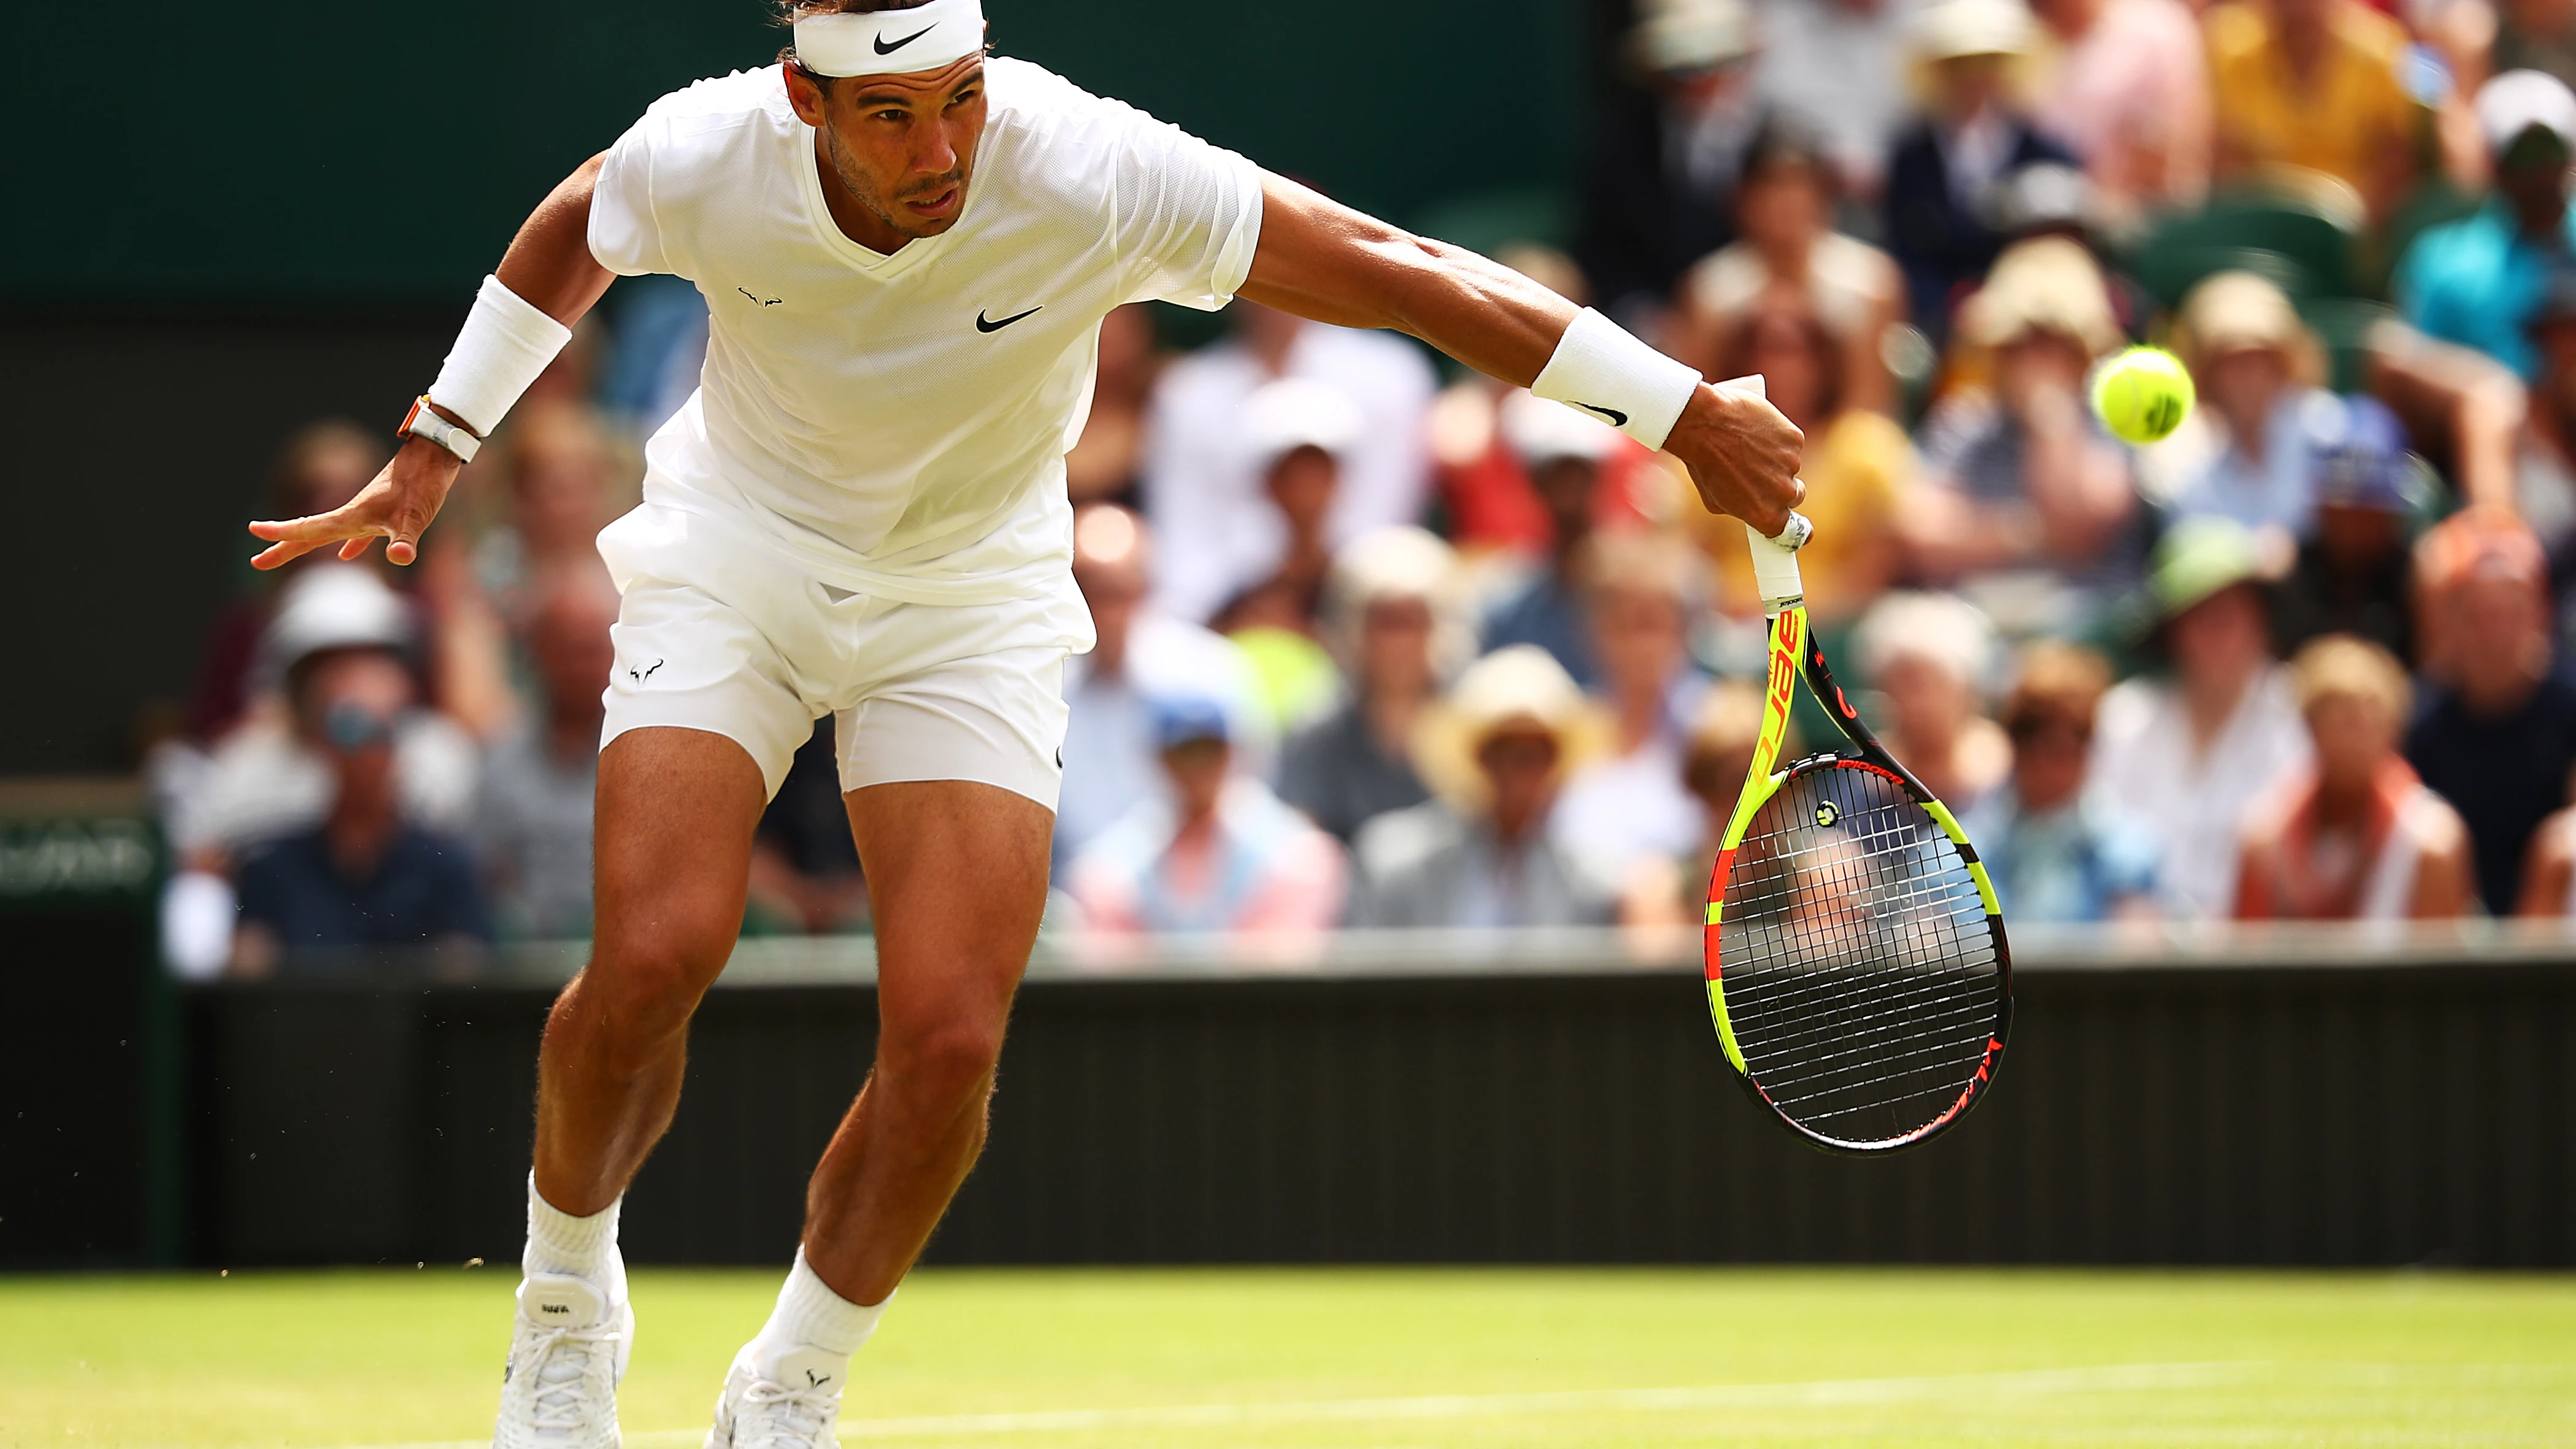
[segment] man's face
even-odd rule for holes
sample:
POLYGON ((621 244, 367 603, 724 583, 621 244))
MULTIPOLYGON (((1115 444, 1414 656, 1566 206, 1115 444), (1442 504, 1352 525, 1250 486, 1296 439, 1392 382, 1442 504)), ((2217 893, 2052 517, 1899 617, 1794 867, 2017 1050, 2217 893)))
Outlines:
POLYGON ((1555 734, 1534 722, 1512 721, 1490 732, 1477 748, 1476 759, 1491 792, 1491 809, 1496 826, 1507 836, 1515 836, 1545 811, 1553 788, 1559 750, 1555 734))
POLYGON ((2315 700, 2305 711, 2320 777, 2329 786, 2339 790, 2356 790, 2367 786, 2386 757, 2395 751, 2400 724, 2380 701, 2337 692, 2315 700))
POLYGON ((2167 627, 2167 640, 2177 673, 2186 680, 2211 685, 2230 684, 2244 678, 2269 652, 2263 603, 2250 583, 2227 587, 2175 615, 2167 627))
POLYGON ((799 117, 819 131, 836 176, 851 197, 901 239, 925 238, 946 232, 962 212, 987 109, 982 56, 974 54, 934 72, 839 78, 826 88, 791 66, 787 72, 789 95, 799 117))
POLYGON ((1641 690, 1661 690, 1686 661, 1686 628, 1682 601, 1659 589, 1626 585, 1606 579, 1592 601, 1594 640, 1604 671, 1617 688, 1641 690))
POLYGON ((2013 766, 2015 789, 2025 809, 2051 810, 2076 797, 2087 774, 2090 732, 2080 720, 2061 715, 2044 714, 2029 720, 2013 733, 2013 766))
POLYGON ((401 714, 412 701, 412 682, 400 660, 389 652, 372 649, 350 649, 330 654, 306 666, 311 671, 303 689, 301 715, 308 737, 331 764, 340 795, 379 798, 392 789, 394 736, 401 714))
POLYGON ((1265 480, 1267 490, 1293 534, 1320 531, 1338 486, 1338 462, 1332 454, 1320 447, 1309 445, 1293 449, 1273 462, 1265 480))
POLYGON ((2291 383, 2288 359, 2277 349, 2266 346, 2237 346, 2204 363, 2201 396, 2240 439, 2259 434, 2274 405, 2291 383))
POLYGON ((1567 455, 1542 461, 1529 469, 1529 478, 1560 539, 1578 538, 1589 532, 1596 488, 1602 471, 1597 461, 1567 455))
POLYGON ((1434 622, 1430 602, 1420 597, 1392 596, 1371 600, 1362 612, 1359 654, 1364 689, 1393 689, 1417 693, 1428 688, 1432 679, 1431 646, 1434 622))
POLYGON ((541 610, 530 629, 529 646, 551 711, 561 718, 594 715, 603 707, 601 697, 615 662, 610 630, 615 618, 614 599, 603 591, 567 590, 541 610))
POLYGON ((2566 142, 2545 127, 2534 126, 2527 129, 2496 160, 2496 183, 2528 230, 2554 230, 2564 214, 2569 192, 2570 151, 2566 142))
POLYGON ((1184 819, 1203 818, 1216 810, 1231 766, 1231 748, 1223 739, 1197 738, 1176 744, 1162 751, 1162 760, 1184 819))

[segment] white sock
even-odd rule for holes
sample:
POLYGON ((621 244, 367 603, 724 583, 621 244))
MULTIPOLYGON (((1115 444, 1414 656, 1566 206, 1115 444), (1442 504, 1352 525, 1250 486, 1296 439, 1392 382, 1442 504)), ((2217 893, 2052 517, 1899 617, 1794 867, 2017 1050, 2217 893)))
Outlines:
POLYGON ((875 1305, 859 1305, 835 1293, 811 1268, 801 1247, 771 1315, 750 1345, 751 1361, 767 1375, 781 1357, 804 1348, 829 1352, 843 1365, 869 1339, 892 1296, 875 1305))
POLYGON ((538 1192, 531 1172, 528 1191, 528 1237, 522 1260, 523 1272, 568 1275, 588 1280, 605 1291, 612 1303, 625 1298, 625 1276, 615 1237, 623 1196, 598 1213, 586 1216, 568 1215, 545 1201, 538 1192))

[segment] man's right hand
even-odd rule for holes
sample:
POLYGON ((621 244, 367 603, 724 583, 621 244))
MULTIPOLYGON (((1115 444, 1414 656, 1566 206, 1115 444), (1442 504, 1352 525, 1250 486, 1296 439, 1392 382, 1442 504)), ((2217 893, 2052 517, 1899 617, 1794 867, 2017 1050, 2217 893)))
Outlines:
POLYGON ((387 466, 348 503, 330 512, 292 520, 252 522, 248 531, 272 545, 253 559, 253 567, 272 570, 304 554, 336 544, 341 560, 361 558, 376 537, 387 538, 386 558, 395 565, 409 565, 416 560, 418 539, 441 506, 461 468, 458 458, 432 441, 417 437, 407 439, 387 466))
POLYGON ((1804 435, 1756 392, 1700 385, 1665 442, 1665 450, 1685 463, 1704 504, 1711 512, 1737 517, 1767 538, 1776 536, 1787 524, 1789 514, 1804 500, 1805 488, 1798 478, 1804 435))

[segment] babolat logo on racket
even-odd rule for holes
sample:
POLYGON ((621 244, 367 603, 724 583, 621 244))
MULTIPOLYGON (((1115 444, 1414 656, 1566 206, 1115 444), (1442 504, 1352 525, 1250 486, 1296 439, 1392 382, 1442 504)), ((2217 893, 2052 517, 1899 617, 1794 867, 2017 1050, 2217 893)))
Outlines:
POLYGON ((1831 828, 1837 824, 1839 819, 1839 809, 1833 801, 1826 801, 1819 804, 1813 814, 1818 826, 1822 828, 1831 828))

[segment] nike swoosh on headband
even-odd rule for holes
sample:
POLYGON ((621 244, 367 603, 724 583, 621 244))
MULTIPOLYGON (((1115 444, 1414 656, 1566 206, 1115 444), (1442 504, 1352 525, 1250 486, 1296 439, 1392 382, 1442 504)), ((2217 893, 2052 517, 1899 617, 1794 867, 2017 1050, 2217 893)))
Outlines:
POLYGON ((897 50, 937 28, 935 24, 902 39, 888 43, 881 37, 872 38, 872 44, 877 55, 885 55, 897 50))
POLYGON ((1001 319, 988 319, 981 308, 974 323, 980 332, 987 333, 994 332, 1026 318, 1043 309, 1044 303, 1024 311, 1001 319))
POLYGON ((1628 414, 1618 410, 1587 403, 1577 402, 1574 405, 1606 417, 1614 426, 1625 427, 1629 421, 1628 414))

